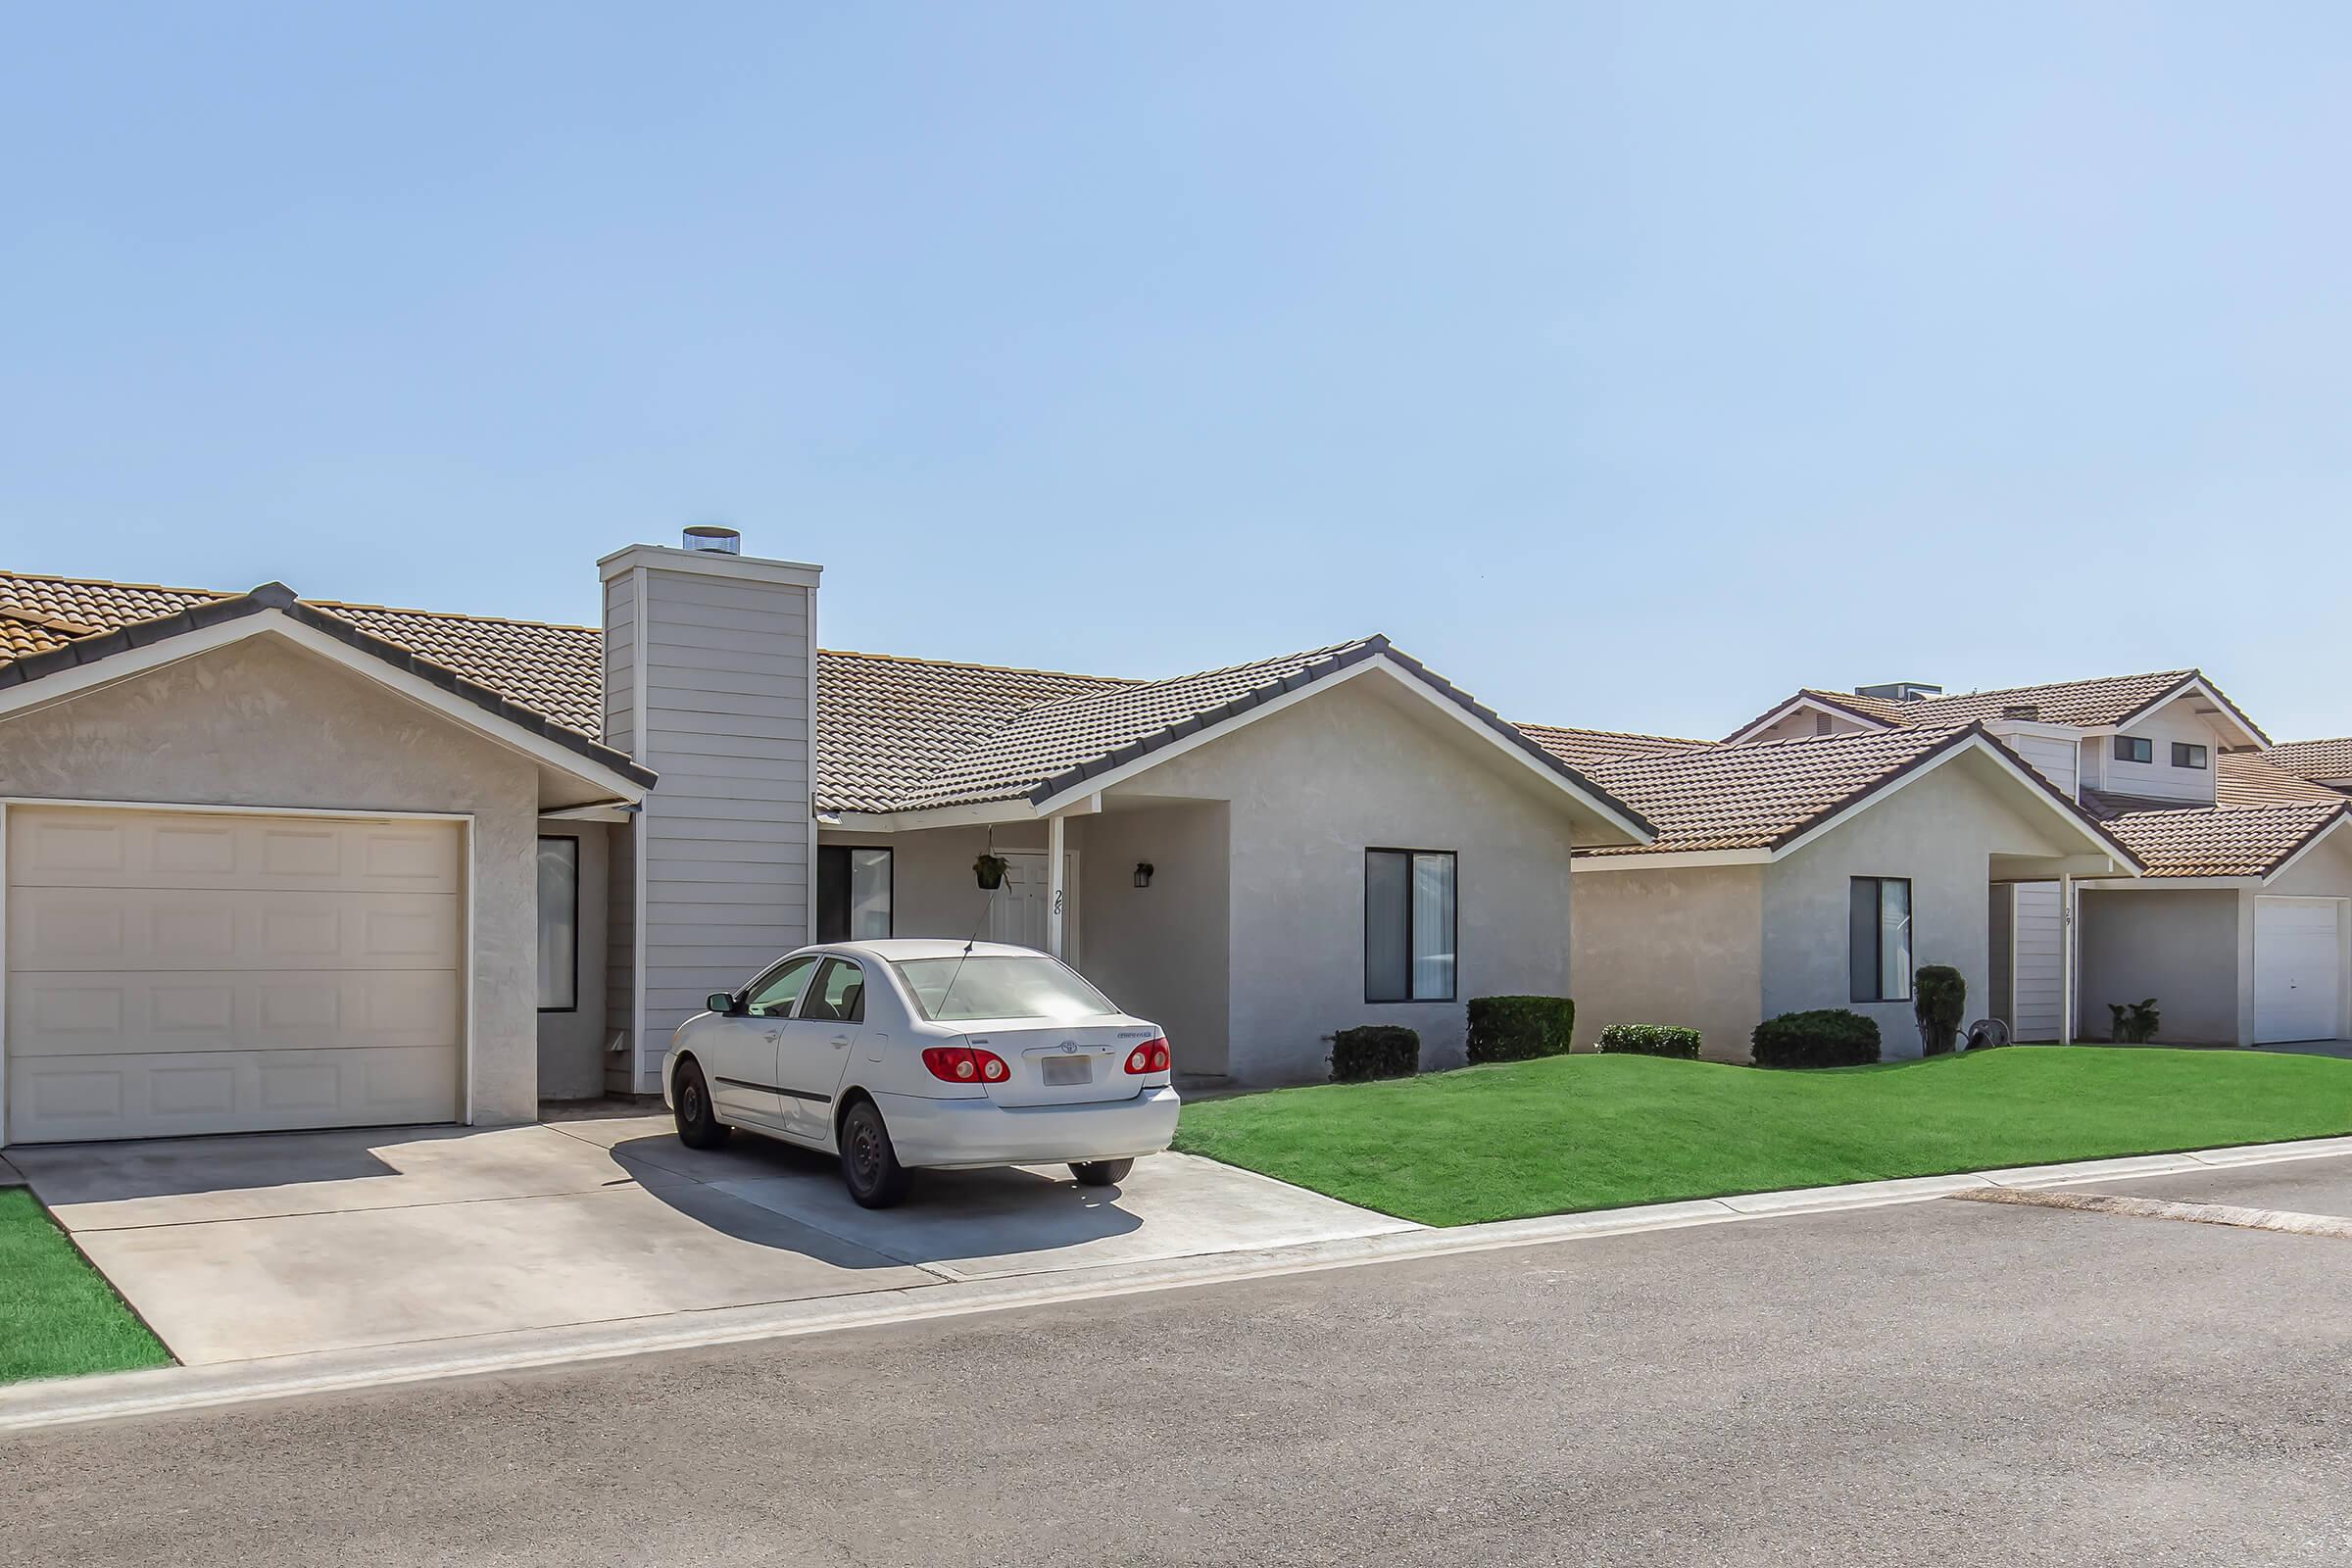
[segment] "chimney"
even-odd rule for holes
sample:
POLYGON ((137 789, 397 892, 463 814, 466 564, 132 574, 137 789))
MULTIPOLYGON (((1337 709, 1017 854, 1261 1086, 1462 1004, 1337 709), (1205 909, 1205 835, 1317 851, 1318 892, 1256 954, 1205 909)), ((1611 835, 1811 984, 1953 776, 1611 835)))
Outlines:
POLYGON ((1860 686, 1855 689, 1855 695, 1905 703, 1918 702, 1941 696, 1944 689, 1939 685, 1911 681, 1899 681, 1875 685, 1860 686))
POLYGON ((685 529, 682 548, 635 544, 603 559, 606 741, 662 776, 630 822, 612 829, 608 1028, 625 1036, 609 1063, 608 1087, 626 1094, 656 1091, 662 1053, 672 1032, 710 993, 730 990, 813 936, 816 824, 812 813, 817 565, 744 556, 736 529, 702 523, 685 529), (714 842, 742 847, 741 863, 711 859, 714 842))

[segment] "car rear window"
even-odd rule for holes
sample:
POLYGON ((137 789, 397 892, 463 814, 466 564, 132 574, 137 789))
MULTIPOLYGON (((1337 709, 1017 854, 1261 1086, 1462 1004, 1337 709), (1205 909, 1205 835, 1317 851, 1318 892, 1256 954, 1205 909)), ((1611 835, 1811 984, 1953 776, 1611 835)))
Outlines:
POLYGON ((927 1019, 944 1022, 1015 1018, 1072 1019, 1115 1013, 1113 1005, 1074 971, 1049 956, 984 956, 903 959, 894 964, 927 1019))

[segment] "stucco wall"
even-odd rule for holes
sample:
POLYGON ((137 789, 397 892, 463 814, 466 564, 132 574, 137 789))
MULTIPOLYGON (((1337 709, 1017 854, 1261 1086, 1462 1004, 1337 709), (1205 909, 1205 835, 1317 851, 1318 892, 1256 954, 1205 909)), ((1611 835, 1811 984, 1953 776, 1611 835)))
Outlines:
POLYGON ((1748 1060, 1750 1033, 1761 1016, 1761 910, 1763 866, 1579 870, 1572 948, 1577 1004, 1576 1046, 1589 1050, 1604 1026, 1624 1022, 1661 1023, 1700 1029, 1704 1056, 1727 1061, 1748 1060))
POLYGON ((1968 985, 1966 1019, 1986 1016, 1990 1010, 1987 899, 1991 855, 2043 856, 2059 852, 2051 828, 2028 819, 1996 793, 1998 770, 1983 757, 1963 756, 1909 784, 1813 843, 1764 869, 1762 1016, 1822 1007, 1847 1007, 1879 1021, 1886 1059, 1917 1056, 1921 1047, 1910 1002, 1856 1003, 1851 1000, 1848 927, 1851 878, 1861 876, 1908 877, 1913 884, 1913 965, 1947 964, 1960 969, 1968 985))
POLYGON ((2162 1014, 2159 1041, 2230 1045, 2238 1041, 2238 894, 2234 889, 2097 891, 2082 892, 2078 1039, 2100 1042, 2111 1037, 2110 1004, 2130 1004, 2155 997, 2162 1014))
POLYGON ((1331 1032, 1364 1022, 1399 1023, 1420 1031, 1427 1067, 1462 1062, 1465 1001, 1495 992, 1571 995, 1569 824, 1540 781, 1376 670, 1295 705, 1137 777, 1133 793, 1228 801, 1231 853, 1229 1074, 1242 1083, 1304 1081, 1325 1077, 1331 1032), (1377 1004, 1364 1002, 1364 852, 1369 846, 1457 852, 1459 957, 1454 1001, 1377 1004))
POLYGON ((1086 819, 1081 875, 1084 886, 1082 968, 1128 1011, 1158 1023, 1167 1033, 1177 1069, 1186 1074, 1223 1074, 1228 1071, 1229 979, 1229 814, 1224 803, 1105 811, 1086 819), (1147 889, 1133 886, 1137 862, 1152 862, 1154 876, 1147 889))
POLYGON ((548 820, 538 830, 550 836, 575 837, 579 842, 579 898, 577 1007, 571 1011, 537 1013, 539 1096, 547 1101, 593 1098, 606 1091, 606 1004, 610 861, 610 833, 606 824, 548 820))
POLYGON ((538 789, 535 765, 518 755, 286 642, 264 634, 34 712, 0 721, 0 796, 472 814, 473 1104, 477 1123, 531 1120, 538 1099, 536 1034, 536 852, 538 789))

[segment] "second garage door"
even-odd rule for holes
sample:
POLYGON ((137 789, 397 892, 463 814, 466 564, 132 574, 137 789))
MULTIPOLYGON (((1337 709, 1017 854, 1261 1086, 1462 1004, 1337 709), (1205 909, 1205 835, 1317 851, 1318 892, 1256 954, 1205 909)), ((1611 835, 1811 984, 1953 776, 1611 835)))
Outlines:
POLYGON ((457 1120, 463 1110, 464 845, 458 822, 19 806, 7 809, 6 1006, 7 1136, 14 1143, 457 1120))
POLYGON ((2257 1044, 2331 1039, 2339 1032, 2343 960, 2337 901, 2325 899, 2260 898, 2255 901, 2255 1038, 2257 1044))

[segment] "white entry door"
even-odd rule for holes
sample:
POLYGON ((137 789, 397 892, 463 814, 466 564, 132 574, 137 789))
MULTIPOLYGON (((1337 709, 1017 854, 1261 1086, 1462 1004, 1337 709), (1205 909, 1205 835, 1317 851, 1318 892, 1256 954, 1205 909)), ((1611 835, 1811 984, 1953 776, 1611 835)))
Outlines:
MULTIPOLYGON (((1015 852, 1002 854, 1008 865, 1003 885, 992 898, 989 908, 989 940, 1046 950, 1049 939, 1050 891, 1047 855, 1039 852, 1015 852)), ((1078 852, 1065 854, 1064 960, 1076 965, 1078 950, 1077 906, 1078 852)))
POLYGON ((2321 899, 2258 898, 2255 902, 2255 1039, 2258 1044, 2337 1038, 2340 1027, 2344 962, 2340 902, 2321 899))
POLYGON ((5 1004, 7 1139, 21 1143, 458 1120, 463 1109, 464 837, 457 822, 19 806, 7 809, 5 1004))

